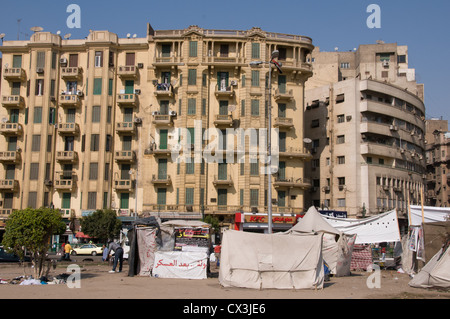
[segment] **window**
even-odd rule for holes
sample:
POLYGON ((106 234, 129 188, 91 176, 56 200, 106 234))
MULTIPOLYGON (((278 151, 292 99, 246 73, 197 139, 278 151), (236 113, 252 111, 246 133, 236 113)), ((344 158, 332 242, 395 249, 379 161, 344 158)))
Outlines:
POLYGON ((251 100, 251 115, 254 116, 258 116, 260 115, 259 108, 260 108, 259 104, 259 100, 251 100))
POLYGON ((94 66, 97 67, 102 67, 103 65, 103 52, 101 51, 96 51, 95 53, 95 57, 94 66))
POLYGON ((30 180, 36 180, 38 179, 39 171, 39 163, 31 163, 30 166, 30 180))
POLYGON ((260 43, 252 43, 252 51, 251 55, 252 59, 259 59, 260 57, 260 43))
POLYGON ((255 159, 257 160, 253 160, 250 164, 250 175, 253 176, 258 176, 259 174, 259 160, 255 159))
POLYGON ((128 66, 134 66, 135 64, 135 53, 126 53, 126 61, 125 65, 128 66))
POLYGON ((340 186, 344 186, 345 184, 345 177, 338 177, 338 185, 340 186))
POLYGON ((35 94, 35 95, 40 96, 42 96, 44 93, 44 79, 36 79, 35 94))
POLYGON ((384 78, 388 78, 389 72, 387 71, 382 71, 381 73, 381 77, 384 78))
POLYGON ((346 199, 344 198, 338 198, 337 201, 337 206, 340 207, 346 207, 346 199))
POLYGON ((350 67, 350 63, 348 62, 344 62, 340 64, 340 68, 345 69, 349 69, 350 67))
POLYGON ((107 181, 108 181, 109 177, 109 171, 110 165, 109 163, 105 163, 104 174, 104 180, 107 181))
POLYGON ((345 164, 345 156, 338 156, 337 159, 338 164, 340 165, 345 164))
MULTIPOLYGON (((157 191, 157 204, 160 205, 166 205, 166 197, 167 189, 165 188, 158 188, 157 191)), ((163 209, 164 209, 164 207, 160 207, 163 209)))
POLYGON ((186 174, 194 174, 195 166, 194 159, 193 157, 189 160, 191 161, 186 161, 186 174))
POLYGON ((78 54, 70 54, 69 57, 69 67, 78 67, 78 54))
POLYGON ((158 179, 163 180, 167 179, 167 159, 159 159, 158 162, 158 179))
POLYGON ((185 191, 185 204, 188 205, 193 205, 194 203, 194 188, 186 188, 185 191))
POLYGON ((171 51, 171 44, 163 44, 161 48, 161 56, 164 57, 170 57, 171 51))
POLYGON ((345 135, 339 135, 341 136, 337 136, 337 144, 341 144, 345 143, 345 135))
POLYGON ((102 78, 94 78, 94 83, 93 94, 96 95, 101 95, 102 91, 102 78))
POLYGON ((11 67, 16 68, 21 68, 22 66, 22 55, 13 55, 13 66, 11 67))
POLYGON ((96 209, 97 192, 88 192, 88 198, 87 209, 96 209))
POLYGON ((38 53, 37 51, 37 55, 36 66, 38 68, 44 68, 45 66, 45 52, 43 51, 39 51, 38 53))
POLYGON ((188 110, 187 114, 190 115, 195 115, 196 113, 196 99, 194 98, 189 98, 188 101, 188 110))
POLYGON ((337 104, 342 103, 345 101, 345 96, 344 94, 340 94, 336 96, 336 102, 337 104))
POLYGON ((398 63, 407 63, 406 59, 406 55, 398 55, 397 60, 398 63))
POLYGON ((93 151, 99 151, 99 134, 91 134, 91 145, 90 150, 93 151))
POLYGON ((71 193, 62 193, 62 203, 61 208, 66 209, 70 209, 71 197, 71 193))
POLYGON ((312 119, 311 126, 312 128, 316 128, 319 127, 320 123, 319 125, 319 119, 314 119, 313 121, 312 119))
POLYGON ((98 163, 90 163, 89 174, 89 180, 97 180, 98 178, 98 163))
POLYGON ((189 69, 188 72, 188 85, 196 85, 197 75, 197 70, 195 69, 189 69))
POLYGON ((197 57, 197 48, 198 44, 197 41, 190 41, 189 44, 189 57, 197 57))
POLYGON ((339 114, 341 115, 337 115, 337 123, 344 123, 345 121, 345 115, 343 114, 339 114))
POLYGON ((11 91, 11 95, 20 95, 20 89, 21 83, 19 82, 13 82, 12 85, 11 91))
POLYGON ((111 123, 112 113, 112 108, 113 107, 109 106, 107 108, 107 123, 111 123))
POLYGON ((250 189, 250 206, 254 207, 259 205, 259 189, 250 189))
POLYGON ((34 124, 38 124, 42 123, 42 107, 34 107, 34 111, 33 122, 34 124))
POLYGON ((101 110, 100 106, 93 106, 92 111, 92 122, 95 123, 99 123, 100 121, 100 114, 101 110))
POLYGON ((380 58, 381 63, 382 62, 385 61, 390 61, 390 53, 380 53, 382 54, 378 54, 380 58))
POLYGON ((40 150, 41 135, 33 135, 32 138, 32 152, 39 152, 40 150))
POLYGON ((28 207, 33 208, 33 209, 37 208, 37 192, 29 192, 28 203, 28 207))
POLYGON ((255 87, 259 87, 260 83, 260 72, 256 70, 252 70, 251 77, 251 86, 255 87))

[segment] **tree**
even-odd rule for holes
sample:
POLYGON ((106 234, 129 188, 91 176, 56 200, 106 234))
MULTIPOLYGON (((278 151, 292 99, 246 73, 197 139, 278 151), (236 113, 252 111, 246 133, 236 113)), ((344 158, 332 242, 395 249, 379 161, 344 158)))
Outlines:
POLYGON ((46 254, 50 247, 51 243, 51 236, 65 233, 66 226, 62 219, 61 213, 57 210, 46 208, 35 209, 27 208, 28 209, 14 211, 6 221, 5 232, 2 243, 4 247, 18 255, 21 260, 24 260, 26 250, 31 255, 35 278, 40 278, 44 270, 44 262, 46 258, 46 254))
POLYGON ((111 239, 119 235, 122 225, 121 221, 117 217, 116 212, 112 210, 98 210, 91 214, 92 215, 82 217, 80 221, 81 228, 84 233, 91 237, 100 239, 102 242, 106 242, 111 239))

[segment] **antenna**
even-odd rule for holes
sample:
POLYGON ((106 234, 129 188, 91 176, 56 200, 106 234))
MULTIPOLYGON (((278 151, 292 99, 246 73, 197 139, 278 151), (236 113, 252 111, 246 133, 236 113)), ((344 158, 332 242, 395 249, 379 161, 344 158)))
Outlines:
POLYGON ((71 33, 67 33, 69 34, 64 35, 64 39, 69 39, 71 37, 71 33))

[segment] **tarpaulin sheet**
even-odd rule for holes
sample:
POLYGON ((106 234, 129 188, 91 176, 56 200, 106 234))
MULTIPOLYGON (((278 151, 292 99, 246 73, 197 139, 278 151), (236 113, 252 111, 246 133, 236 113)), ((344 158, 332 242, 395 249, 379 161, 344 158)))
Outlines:
POLYGON ((203 252, 192 252, 170 251, 157 251, 155 254, 155 261, 153 267, 152 276, 160 278, 170 278, 193 279, 207 279, 207 265, 208 255, 203 252))
POLYGON ((450 217, 450 208, 446 207, 436 207, 424 206, 423 212, 423 220, 422 218, 422 206, 416 205, 410 205, 410 213, 411 217, 409 223, 410 226, 418 226, 422 224, 422 220, 426 223, 439 222, 447 221, 450 217))
POLYGON ((150 276, 151 272, 154 262, 154 256, 157 249, 156 241, 156 237, 157 229, 155 228, 150 228, 144 227, 146 228, 137 228, 138 252, 139 258, 139 262, 140 270, 139 275, 144 276, 150 276))

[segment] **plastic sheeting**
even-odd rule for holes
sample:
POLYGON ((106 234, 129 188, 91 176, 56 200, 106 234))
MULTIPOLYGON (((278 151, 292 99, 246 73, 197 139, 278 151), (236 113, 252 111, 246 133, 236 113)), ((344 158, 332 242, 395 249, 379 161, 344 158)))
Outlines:
POLYGON ((141 228, 136 228, 137 233, 138 247, 139 261, 140 269, 139 276, 150 276, 153 266, 155 257, 155 253, 157 249, 156 238, 157 229, 152 227, 145 227, 141 228))
POLYGON ((409 283, 410 286, 418 288, 450 288, 450 250, 447 246, 446 249, 442 249, 437 253, 433 257, 422 269, 409 283))
POLYGON ((155 253, 155 260, 152 273, 154 277, 163 278, 195 279, 207 279, 207 269, 208 255, 203 252, 187 252, 189 253, 178 251, 159 251, 155 253))
POLYGON ((423 220, 425 223, 442 222, 448 220, 450 217, 450 208, 442 207, 437 207, 423 206, 423 218, 422 215, 422 206, 414 205, 410 205, 410 216, 411 216, 409 224, 411 226, 420 226, 423 220))

